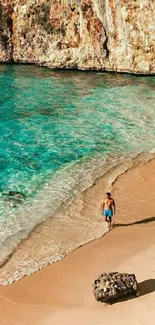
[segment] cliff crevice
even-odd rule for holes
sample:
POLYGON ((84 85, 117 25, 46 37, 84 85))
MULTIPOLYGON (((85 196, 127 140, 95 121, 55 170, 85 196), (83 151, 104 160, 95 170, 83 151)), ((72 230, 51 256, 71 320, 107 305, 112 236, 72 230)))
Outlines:
POLYGON ((13 12, 11 4, 9 1, 4 0, 3 2, 4 3, 0 2, 0 61, 4 62, 8 62, 13 61, 13 43, 12 39, 13 31, 13 23, 12 16, 13 12))

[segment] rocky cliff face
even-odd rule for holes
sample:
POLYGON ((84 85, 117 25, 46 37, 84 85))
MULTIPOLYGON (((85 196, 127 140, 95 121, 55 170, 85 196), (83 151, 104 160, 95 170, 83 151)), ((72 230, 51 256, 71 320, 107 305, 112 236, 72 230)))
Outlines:
POLYGON ((155 1, 149 0, 44 0, 0 0, 0 61, 4 62, 7 61, 35 63, 55 68, 101 69, 132 72, 139 73, 155 73, 155 1))

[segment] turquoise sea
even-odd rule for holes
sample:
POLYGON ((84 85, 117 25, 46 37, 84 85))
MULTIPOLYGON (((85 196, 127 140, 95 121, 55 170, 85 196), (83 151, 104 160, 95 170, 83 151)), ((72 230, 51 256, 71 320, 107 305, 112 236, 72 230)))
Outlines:
POLYGON ((0 65, 0 198, 0 261, 2 265, 19 242, 31 232, 36 225, 50 217, 57 211, 63 202, 73 199, 79 192, 91 186, 96 177, 100 176, 114 165, 143 152, 154 152, 155 144, 155 77, 93 72, 63 71, 55 71, 45 68, 23 65, 0 65))

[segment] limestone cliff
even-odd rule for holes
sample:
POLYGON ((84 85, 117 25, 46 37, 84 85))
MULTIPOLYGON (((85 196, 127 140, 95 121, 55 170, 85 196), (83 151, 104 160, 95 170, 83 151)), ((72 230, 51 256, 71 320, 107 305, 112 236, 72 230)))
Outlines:
POLYGON ((148 74, 155 73, 155 1, 149 0, 0 0, 0 62, 8 61, 34 63, 56 68, 100 69, 105 70, 123 71, 148 74))

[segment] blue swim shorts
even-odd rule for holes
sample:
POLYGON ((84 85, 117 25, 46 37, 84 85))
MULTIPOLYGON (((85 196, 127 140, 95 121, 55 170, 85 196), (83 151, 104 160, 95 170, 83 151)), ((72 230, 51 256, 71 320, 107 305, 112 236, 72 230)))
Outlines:
POLYGON ((113 211, 111 210, 104 210, 103 215, 106 217, 110 217, 111 219, 113 215, 113 211))

